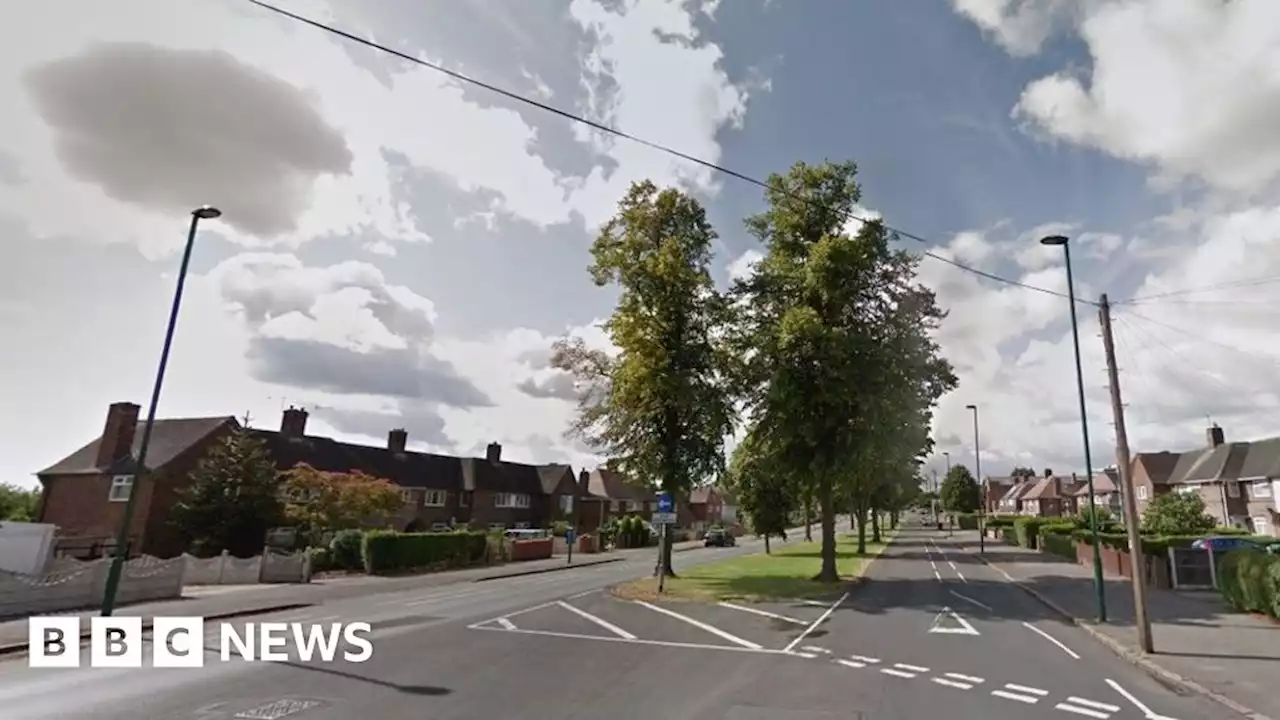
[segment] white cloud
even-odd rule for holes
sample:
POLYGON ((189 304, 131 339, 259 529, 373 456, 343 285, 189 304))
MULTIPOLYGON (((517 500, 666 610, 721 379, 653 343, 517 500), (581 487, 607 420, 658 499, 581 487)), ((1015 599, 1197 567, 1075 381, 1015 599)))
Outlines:
POLYGON ((1023 56, 1035 54, 1053 31, 1056 25, 1072 8, 1080 0, 952 0, 955 10, 964 15, 989 34, 1011 54, 1023 56))

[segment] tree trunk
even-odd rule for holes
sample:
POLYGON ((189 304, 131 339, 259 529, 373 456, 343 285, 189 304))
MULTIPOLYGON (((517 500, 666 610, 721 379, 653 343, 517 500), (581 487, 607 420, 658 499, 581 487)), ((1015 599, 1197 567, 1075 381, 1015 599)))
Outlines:
POLYGON ((821 530, 821 571, 814 579, 820 582, 835 583, 839 581, 839 576, 836 561, 835 522, 835 514, 832 501, 832 480, 830 475, 824 472, 819 476, 818 491, 819 495, 818 502, 822 525, 821 530))
POLYGON ((899 520, 899 511, 894 510, 890 514, 890 530, 896 530, 898 526, 899 520))
POLYGON ((880 512, 879 508, 872 507, 871 511, 872 529, 873 536, 871 541, 878 544, 881 542, 880 521, 880 512))
POLYGON ((866 553, 866 515, 865 508, 862 503, 857 503, 857 553, 861 555, 866 553))
POLYGON ((764 541, 765 551, 766 555, 771 554, 769 534, 767 532, 764 536, 764 541))
POLYGON ((667 577, 677 577, 672 565, 673 543, 673 534, 669 525, 660 535, 661 551, 661 561, 663 569, 663 574, 667 577))
POLYGON ((813 520, 811 499, 806 492, 804 499, 804 536, 806 542, 812 542, 811 528, 813 520))

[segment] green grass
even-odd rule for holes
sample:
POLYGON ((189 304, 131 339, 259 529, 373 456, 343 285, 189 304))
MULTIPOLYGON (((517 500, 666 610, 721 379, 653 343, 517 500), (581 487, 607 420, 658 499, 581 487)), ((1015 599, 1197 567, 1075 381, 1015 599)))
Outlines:
MULTIPOLYGON (((647 578, 622 584, 614 588, 614 595, 628 599, 676 599, 700 601, 733 600, 755 601, 814 597, 828 594, 842 587, 812 580, 821 569, 820 542, 773 544, 771 554, 758 553, 706 564, 681 568, 677 554, 675 562, 678 577, 666 579, 662 596, 657 595, 657 582, 655 578, 647 578)), ((875 544, 868 542, 865 555, 857 555, 857 536, 837 533, 836 561, 839 574, 846 583, 856 581, 887 543, 875 544)), ((881 535, 887 541, 892 539, 892 533, 886 532, 881 535)))

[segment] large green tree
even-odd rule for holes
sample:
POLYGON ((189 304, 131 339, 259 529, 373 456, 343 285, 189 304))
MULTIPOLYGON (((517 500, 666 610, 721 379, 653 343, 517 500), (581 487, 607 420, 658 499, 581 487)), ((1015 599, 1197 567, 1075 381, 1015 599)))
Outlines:
POLYGON ((33 521, 37 514, 39 501, 41 493, 38 489, 29 489, 10 484, 0 484, 0 520, 5 520, 17 522, 28 522, 33 521))
POLYGON ((1172 492, 1158 495, 1147 504, 1142 516, 1142 529, 1154 535, 1193 535, 1209 531, 1215 526, 1216 520, 1206 512, 1206 505, 1199 493, 1180 493, 1172 492))
POLYGON ((962 464, 957 464, 952 466, 941 486, 939 493, 942 509, 947 512, 958 513, 968 513, 977 511, 981 501, 981 493, 979 485, 968 468, 962 464))
POLYGON ((238 427, 210 447, 197 465, 170 516, 170 521, 193 553, 210 556, 225 551, 240 557, 250 557, 261 552, 267 531, 282 522, 283 514, 276 468, 262 441, 254 438, 247 428, 238 427))
MULTIPOLYGON (((725 467, 724 441, 733 428, 732 404, 724 382, 725 356, 719 337, 724 317, 724 300, 716 291, 709 269, 716 235, 698 201, 676 189, 661 189, 647 181, 634 184, 592 246, 590 273, 598 286, 612 285, 618 289, 617 306, 604 327, 619 352, 613 359, 571 343, 561 343, 553 361, 579 378, 581 405, 575 432, 611 459, 612 466, 632 479, 651 484, 671 494, 678 504, 684 501, 695 482, 720 475, 725 467)), ((672 575, 671 537, 668 533, 661 552, 662 569, 672 575)))
POLYGON ((755 534, 764 537, 766 554, 770 552, 770 538, 774 536, 783 537, 798 504, 795 497, 795 487, 776 466, 775 460, 759 435, 749 430, 730 458, 723 485, 737 497, 740 509, 755 534))

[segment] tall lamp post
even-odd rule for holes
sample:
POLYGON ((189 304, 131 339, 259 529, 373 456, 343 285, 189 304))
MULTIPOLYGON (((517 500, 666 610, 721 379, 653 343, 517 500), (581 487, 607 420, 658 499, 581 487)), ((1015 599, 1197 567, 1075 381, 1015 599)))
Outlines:
POLYGON ((1093 474, 1092 469, 1085 394, 1080 347, 1069 240, 1064 235, 1046 236, 1040 240, 1041 244, 1048 246, 1059 246, 1063 248, 1067 281, 1080 413, 1083 439, 1090 512, 1090 527, 1092 539, 1094 581, 1097 598, 1099 622, 1107 622, 1107 613, 1105 591, 1101 560, 1093 474))
MULTIPOLYGON (((950 453, 944 451, 943 453, 945 461, 945 472, 943 476, 944 480, 949 476, 951 468, 950 453)), ((939 497, 939 508, 940 506, 940 495, 939 497)), ((934 491, 937 491, 936 487, 934 491)))
POLYGON ((980 468, 979 428, 978 409, 977 405, 971 404, 965 407, 973 412, 974 440, 975 466, 975 474, 980 490, 980 499, 978 521, 980 554, 985 552, 985 512, 986 494, 985 485, 982 480, 980 468))
POLYGON ((165 374, 198 225, 201 220, 215 219, 221 216, 221 211, 211 206, 202 206, 191 211, 191 219, 186 243, 181 261, 177 282, 147 415, 143 428, 138 454, 133 463, 134 473, 117 536, 113 559, 107 578, 101 608, 101 616, 110 616, 114 609, 119 584, 124 564, 127 559, 130 526, 138 492, 139 483, 145 473, 147 455, 165 374))

